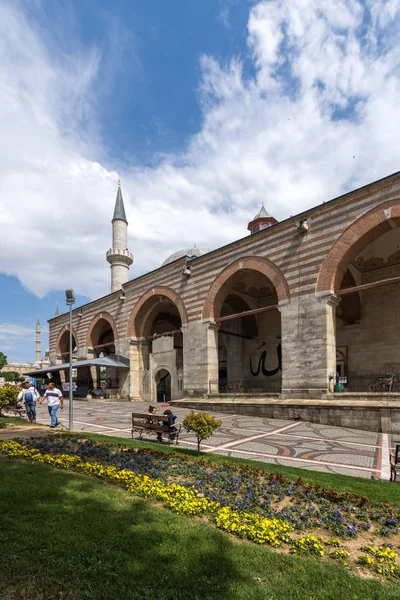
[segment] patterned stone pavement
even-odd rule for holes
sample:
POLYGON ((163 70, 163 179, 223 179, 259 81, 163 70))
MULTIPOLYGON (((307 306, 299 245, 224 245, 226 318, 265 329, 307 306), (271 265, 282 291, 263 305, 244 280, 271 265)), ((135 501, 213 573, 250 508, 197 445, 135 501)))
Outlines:
MULTIPOLYGON (((212 413, 222 421, 222 426, 211 439, 202 445, 203 451, 306 469, 363 477, 389 479, 390 472, 389 461, 390 440, 388 435, 377 433, 296 421, 277 420, 259 417, 212 413)), ((131 437, 131 412, 147 412, 148 403, 119 403, 74 401, 74 430, 100 433, 125 438, 131 437)), ((196 445, 195 436, 182 431, 179 445, 193 449, 196 445)), ((49 423, 47 408, 45 404, 38 406, 38 422, 49 423)), ((66 401, 64 411, 58 410, 58 416, 63 426, 68 427, 68 401, 66 401)), ((189 409, 174 407, 174 412, 181 421, 189 409)), ((157 412, 161 414, 166 408, 157 404, 157 412)), ((155 441, 154 437, 147 437, 144 432, 144 439, 155 441)))

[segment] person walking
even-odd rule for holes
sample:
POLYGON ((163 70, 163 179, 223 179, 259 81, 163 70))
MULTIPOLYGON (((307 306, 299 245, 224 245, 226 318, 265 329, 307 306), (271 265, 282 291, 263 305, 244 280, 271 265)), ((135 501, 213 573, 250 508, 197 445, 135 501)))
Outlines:
POLYGON ((48 410, 49 414, 51 418, 50 428, 54 428, 61 424, 57 418, 57 411, 59 407, 63 411, 63 407, 64 399, 62 393, 58 388, 56 388, 54 383, 50 382, 48 385, 48 388, 39 402, 42 404, 47 398, 48 410))
POLYGON ((18 401, 24 401, 26 411, 29 423, 36 423, 36 402, 40 397, 39 393, 30 381, 26 381, 21 385, 23 385, 22 389, 17 398, 18 401))

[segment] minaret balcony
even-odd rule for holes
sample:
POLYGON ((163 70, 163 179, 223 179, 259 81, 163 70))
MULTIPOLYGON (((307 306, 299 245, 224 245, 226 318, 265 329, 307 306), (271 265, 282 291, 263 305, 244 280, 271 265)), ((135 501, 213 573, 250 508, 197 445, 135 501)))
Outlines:
POLYGON ((129 266, 133 263, 133 254, 127 249, 114 249, 110 248, 106 253, 106 259, 111 265, 116 264, 121 264, 129 266))

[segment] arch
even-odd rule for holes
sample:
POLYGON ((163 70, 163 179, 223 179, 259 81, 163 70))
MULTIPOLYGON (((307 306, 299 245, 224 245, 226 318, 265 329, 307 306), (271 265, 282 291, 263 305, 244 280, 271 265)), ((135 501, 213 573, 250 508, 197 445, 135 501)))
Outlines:
MULTIPOLYGON (((225 299, 223 304, 221 308, 221 316, 225 316, 223 308, 227 306, 232 309, 236 313, 246 312, 250 310, 250 306, 244 299, 237 295, 232 294, 228 294, 225 299)), ((258 328, 257 324, 257 320, 253 314, 248 316, 242 317, 243 332, 253 338, 257 333, 258 328)))
POLYGON ((105 311, 101 311, 103 312, 98 313, 93 317, 88 329, 86 336, 86 345, 88 348, 92 348, 92 341, 91 339, 94 327, 96 326, 97 322, 103 319, 107 321, 112 329, 114 337, 114 343, 118 339, 118 335, 116 325, 114 319, 111 314, 105 311))
POLYGON ((179 294, 169 287, 159 286, 151 289, 144 293, 138 301, 132 311, 128 321, 127 337, 143 337, 144 330, 146 321, 153 312, 154 308, 159 301, 160 297, 168 298, 176 307, 180 316, 182 325, 186 324, 188 320, 186 308, 179 294))
POLYGON ((161 366, 155 371, 153 376, 156 392, 156 396, 155 398, 156 402, 163 400, 167 403, 169 403, 171 399, 172 395, 172 376, 170 368, 161 366), (158 398, 160 393, 164 398, 158 398), (165 374, 162 378, 161 376, 164 371, 165 374))
MULTIPOLYGON (((70 325, 66 324, 60 329, 57 339, 55 349, 56 347, 56 355, 60 355, 60 345, 61 339, 63 335, 66 331, 69 331, 69 326, 70 325)), ((76 331, 73 326, 72 331, 72 333, 75 340, 76 348, 79 349, 79 342, 78 337, 76 331)))
POLYGON ((242 270, 249 270, 256 271, 265 276, 270 280, 274 287, 278 298, 278 302, 281 302, 290 300, 290 294, 287 282, 282 272, 273 262, 266 258, 258 256, 251 256, 241 258, 228 265, 215 279, 208 293, 203 306, 202 320, 214 320, 221 309, 222 305, 230 284, 230 278, 235 274, 242 270))
POLYGON ((158 365, 156 369, 154 370, 153 375, 153 379, 155 380, 160 371, 164 370, 168 372, 171 376, 170 370, 171 371, 170 367, 166 365, 158 365))
POLYGON ((384 203, 370 210, 348 227, 331 248, 322 264, 318 277, 316 287, 316 293, 327 292, 334 292, 339 289, 344 274, 350 263, 365 246, 376 238, 390 230, 391 228, 400 226, 400 199, 395 199, 384 203))

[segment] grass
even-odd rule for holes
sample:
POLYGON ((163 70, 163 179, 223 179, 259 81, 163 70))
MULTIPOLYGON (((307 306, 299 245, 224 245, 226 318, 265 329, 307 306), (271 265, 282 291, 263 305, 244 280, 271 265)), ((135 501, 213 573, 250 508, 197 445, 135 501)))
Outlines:
POLYGON ((99 480, 51 468, 47 465, 27 463, 2 457, 0 461, 0 504, 2 524, 0 531, 0 597, 4 600, 111 600, 292 600, 400 600, 400 586, 356 578, 344 567, 310 558, 294 557, 274 552, 265 547, 238 540, 197 519, 179 516, 150 502, 132 496, 124 490, 99 480))
POLYGON ((375 502, 384 502, 397 505, 400 501, 400 486, 389 482, 321 472, 283 466, 245 459, 240 459, 207 453, 197 457, 196 451, 188 449, 154 443, 90 433, 74 433, 64 432, 60 435, 65 435, 69 437, 82 438, 104 443, 121 444, 138 448, 149 447, 169 453, 189 456, 194 460, 205 459, 215 463, 227 462, 252 466, 263 470, 267 473, 281 474, 294 481, 300 477, 306 482, 344 492, 355 493, 366 497, 375 502))
POLYGON ((0 423, 2 423, 12 425, 21 425, 25 426, 25 425, 34 427, 36 425, 31 423, 30 423, 24 419, 20 418, 21 417, 16 417, 0 416, 0 423))

